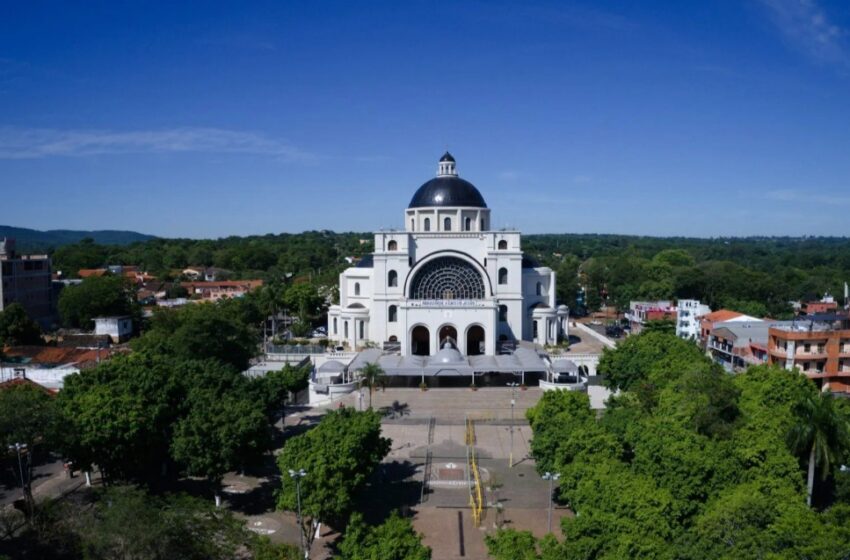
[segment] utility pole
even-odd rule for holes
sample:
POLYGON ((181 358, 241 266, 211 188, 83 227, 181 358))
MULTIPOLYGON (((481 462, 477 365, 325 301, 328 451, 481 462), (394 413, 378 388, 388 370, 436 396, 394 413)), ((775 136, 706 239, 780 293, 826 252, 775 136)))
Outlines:
POLYGON ((300 480, 307 474, 304 469, 300 469, 297 471, 290 469, 288 472, 290 476, 296 483, 297 505, 297 519, 300 531, 300 539, 301 549, 304 555, 305 560, 309 558, 308 550, 307 550, 305 542, 304 529, 302 519, 301 508, 300 485, 300 480))
POLYGON ((511 388, 511 399, 510 403, 511 409, 510 436, 509 468, 513 467, 514 426, 514 411, 516 399, 516 388, 520 385, 515 382, 511 382, 506 385, 511 388))
POLYGON ((549 500, 547 530, 548 534, 552 532, 552 521, 553 499, 553 485, 555 481, 559 480, 561 474, 557 473, 551 473, 547 471, 542 477, 545 480, 549 480, 549 500))
POLYGON ((22 492, 31 518, 33 514, 33 505, 31 499, 31 492, 28 492, 25 480, 21 457, 22 452, 27 453, 27 444, 17 443, 8 446, 9 451, 15 451, 17 458, 22 492))

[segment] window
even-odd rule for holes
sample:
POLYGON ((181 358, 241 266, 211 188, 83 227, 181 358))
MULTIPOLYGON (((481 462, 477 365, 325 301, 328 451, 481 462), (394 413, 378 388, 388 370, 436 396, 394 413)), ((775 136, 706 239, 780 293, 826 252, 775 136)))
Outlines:
POLYGON ((398 275, 396 271, 392 270, 390 270, 388 274, 388 286, 391 287, 397 287, 398 283, 398 275))
POLYGON ((390 251, 396 251, 398 247, 398 243, 394 240, 390 240, 388 244, 387 249, 390 251))
POLYGON ((360 339, 364 339, 364 321, 360 321, 359 324, 359 337, 360 339))
POLYGON ((535 340, 538 336, 538 321, 534 321, 532 322, 533 328, 533 337, 535 340))
POLYGON ((337 318, 334 318, 333 321, 333 334, 338 334, 338 322, 337 318))
POLYGON ((811 346, 809 343, 805 343, 807 344, 804 344, 804 352, 809 353, 811 350, 811 346))
POLYGON ((444 222, 443 227, 444 231, 450 231, 451 229, 451 218, 447 217, 445 219, 444 217, 444 222))
POLYGON ((415 223, 414 219, 411 219, 411 227, 410 225, 411 230, 415 230, 415 223))
POLYGON ((484 283, 482 277, 470 263, 461 259, 452 257, 440 257, 425 264, 412 280, 411 287, 411 299, 483 299, 485 295, 484 283))
POLYGON ((506 240, 500 240, 498 244, 498 250, 507 250, 508 247, 507 242, 506 240))
POLYGON ((498 284, 501 285, 506 285, 508 282, 508 272, 506 268, 503 267, 499 269, 498 274, 498 284))
POLYGON ((360 294, 360 285, 359 283, 355 283, 354 286, 354 294, 355 296, 359 296, 360 294))
POLYGON ((536 294, 537 296, 541 296, 543 293, 542 287, 542 283, 538 282, 537 281, 536 288, 536 294))
POLYGON ((480 229, 481 231, 485 231, 486 230, 485 226, 485 222, 484 219, 481 219, 480 222, 480 229))
POLYGON ((498 320, 501 322, 507 322, 508 309, 506 305, 499 305, 498 312, 498 320))
POLYGON ((430 219, 425 217, 423 227, 424 231, 429 232, 430 230, 430 219))
POLYGON ((391 305, 388 310, 388 322, 397 322, 397 306, 393 305, 391 305))
POLYGON ((349 337, 349 326, 348 321, 345 321, 344 324, 344 337, 347 338, 349 337))
POLYGON ((471 226, 471 218, 467 217, 466 219, 465 217, 465 224, 464 229, 467 231, 471 231, 472 227, 471 226))

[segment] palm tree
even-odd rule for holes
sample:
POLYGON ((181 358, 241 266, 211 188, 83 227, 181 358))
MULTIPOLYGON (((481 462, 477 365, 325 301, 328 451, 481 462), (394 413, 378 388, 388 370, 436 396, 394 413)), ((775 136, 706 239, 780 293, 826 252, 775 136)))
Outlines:
POLYGON ((372 393, 379 387, 384 388, 387 381, 384 370, 375 362, 368 362, 360 370, 360 383, 361 387, 368 387, 369 391, 369 408, 372 409, 372 393))
POLYGON ((788 443, 797 454, 808 453, 807 504, 811 506, 816 467, 820 467, 823 481, 831 471, 832 466, 842 461, 850 449, 850 425, 845 417, 835 408, 832 394, 826 391, 806 398, 795 406, 797 421, 788 434, 788 443))

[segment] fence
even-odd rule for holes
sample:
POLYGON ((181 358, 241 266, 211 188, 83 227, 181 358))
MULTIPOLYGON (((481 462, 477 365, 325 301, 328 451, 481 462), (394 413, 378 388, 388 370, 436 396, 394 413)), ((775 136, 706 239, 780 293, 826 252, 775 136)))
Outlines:
POLYGON ((483 509, 483 501, 480 476, 476 457, 475 446, 476 441, 474 423, 473 419, 466 419, 466 438, 469 486, 470 496, 470 505, 474 526, 479 528, 483 509))

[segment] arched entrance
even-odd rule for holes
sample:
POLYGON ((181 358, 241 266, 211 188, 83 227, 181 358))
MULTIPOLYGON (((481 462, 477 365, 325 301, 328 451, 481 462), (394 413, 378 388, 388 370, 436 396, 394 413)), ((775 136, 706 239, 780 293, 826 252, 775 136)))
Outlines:
POLYGON ((457 330, 454 326, 448 325, 443 325, 438 332, 438 343, 441 348, 446 339, 451 339, 451 341, 457 348, 457 341, 458 339, 457 330))
POLYGON ((473 325, 467 330, 466 341, 466 354, 469 356, 484 354, 485 336, 485 330, 479 325, 473 325))
POLYGON ((415 355, 426 356, 430 356, 430 333, 426 326, 415 326, 411 333, 411 354, 415 355))

